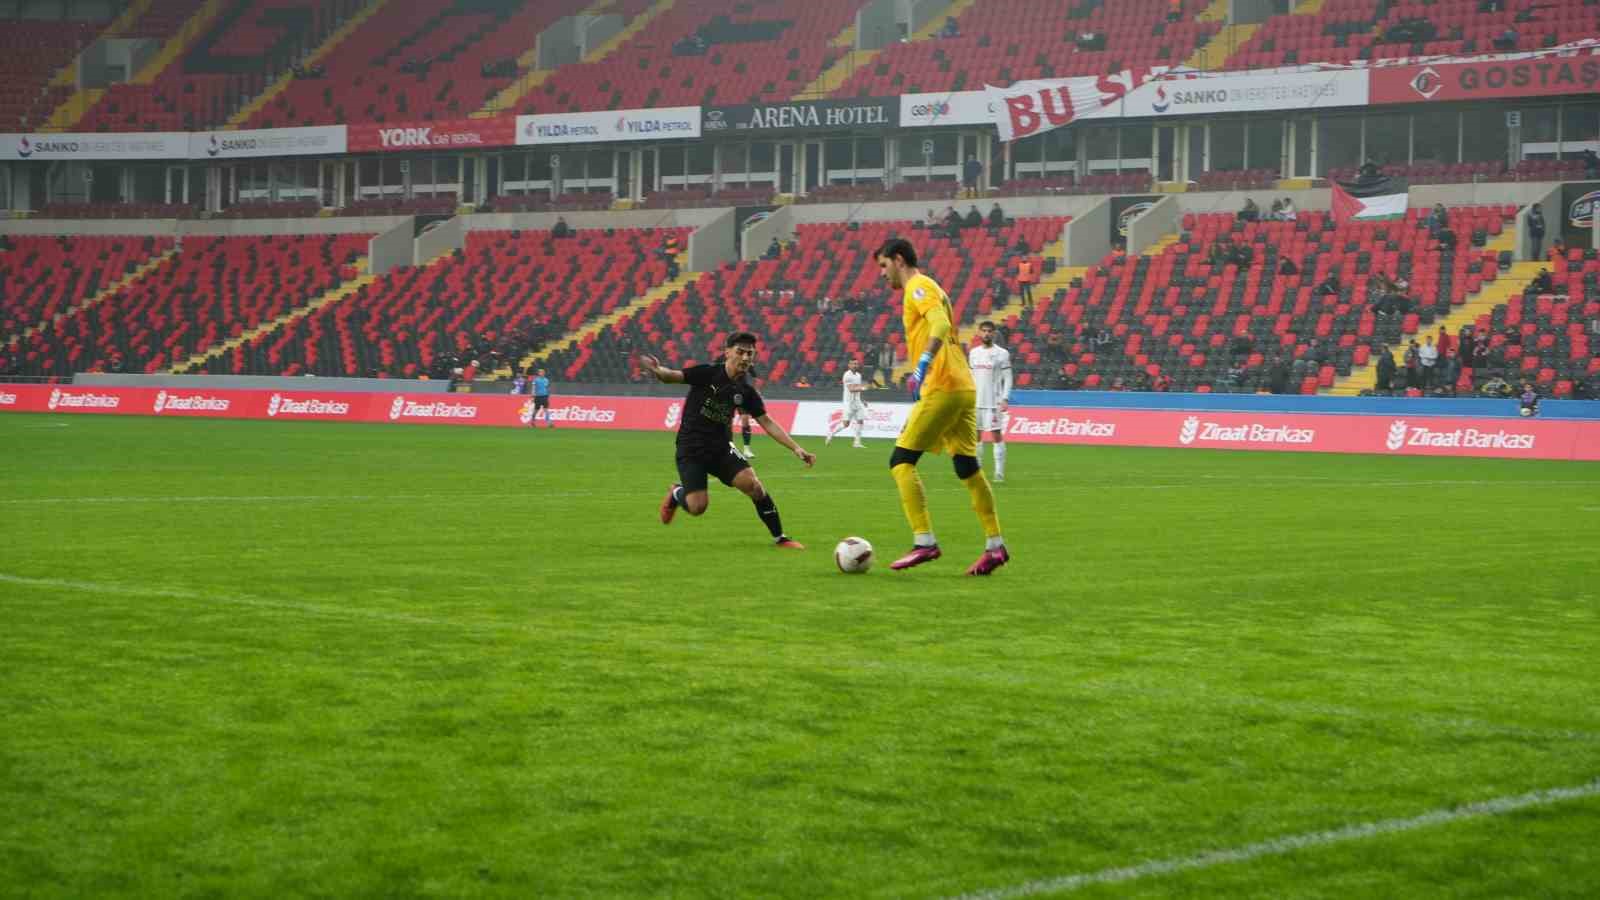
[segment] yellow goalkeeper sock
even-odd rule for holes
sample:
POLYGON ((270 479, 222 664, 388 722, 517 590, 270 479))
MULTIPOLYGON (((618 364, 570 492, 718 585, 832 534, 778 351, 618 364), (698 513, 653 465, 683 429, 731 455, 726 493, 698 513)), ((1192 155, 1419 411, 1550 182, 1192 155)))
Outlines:
POLYGON ((922 482, 915 466, 908 463, 901 463, 891 468, 891 473, 896 483, 904 512, 913 532, 918 535, 927 535, 932 533, 931 523, 922 482))
POLYGON ((970 493, 972 507, 983 525, 987 538, 998 538, 1001 533, 994 497, 990 484, 984 473, 980 470, 962 481, 970 493))

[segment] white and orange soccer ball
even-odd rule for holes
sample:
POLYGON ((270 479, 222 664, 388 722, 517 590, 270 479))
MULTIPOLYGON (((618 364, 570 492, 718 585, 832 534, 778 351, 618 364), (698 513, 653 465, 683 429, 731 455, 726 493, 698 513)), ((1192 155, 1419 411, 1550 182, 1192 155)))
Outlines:
POLYGON ((864 574, 870 569, 873 558, 873 549, 870 543, 862 537, 852 536, 840 541, 835 548, 834 557, 839 570, 846 574, 864 574))

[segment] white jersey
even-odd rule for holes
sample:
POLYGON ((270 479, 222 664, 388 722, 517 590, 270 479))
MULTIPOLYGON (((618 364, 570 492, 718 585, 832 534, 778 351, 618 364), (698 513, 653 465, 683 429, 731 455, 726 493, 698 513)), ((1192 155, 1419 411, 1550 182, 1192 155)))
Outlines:
POLYGON ((860 387, 864 381, 861 372, 851 372, 847 370, 842 376, 843 393, 842 402, 846 408, 861 405, 864 401, 861 393, 851 390, 852 387, 860 387))
POLYGON ((1009 401, 1012 384, 1012 370, 1009 352, 999 345, 986 347, 980 343, 969 352, 969 362, 977 389, 977 409, 996 409, 998 401, 1009 401))

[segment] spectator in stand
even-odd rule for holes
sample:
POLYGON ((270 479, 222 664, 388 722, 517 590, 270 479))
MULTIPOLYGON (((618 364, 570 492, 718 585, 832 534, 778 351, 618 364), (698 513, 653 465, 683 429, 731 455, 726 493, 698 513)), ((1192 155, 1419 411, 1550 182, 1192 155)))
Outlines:
POLYGON ((1184 6, 1183 0, 1169 0, 1167 16, 1168 23, 1175 23, 1181 21, 1183 16, 1184 6))
POLYGON ((1522 388, 1519 400, 1520 412, 1522 416, 1533 416, 1538 414, 1539 408, 1539 396, 1531 382, 1523 381, 1522 388))
POLYGON ((1585 177, 1589 179, 1595 179, 1600 178, 1600 156, 1593 148, 1589 148, 1582 151, 1580 155, 1584 165, 1585 171, 1585 177))
POLYGON ((1397 367, 1392 354, 1387 345, 1381 345, 1378 351, 1376 391, 1382 394, 1387 394, 1392 391, 1397 367))
POLYGON ((960 34, 959 26, 954 17, 947 16, 945 21, 939 33, 939 37, 943 39, 949 39, 958 38, 960 34))
POLYGON ((763 258, 769 260, 777 260, 781 255, 782 251, 782 247, 780 242, 775 235, 771 240, 764 254, 763 258))
POLYGON ((1371 182, 1376 181, 1382 178, 1381 170, 1375 160, 1368 158, 1358 169, 1357 182, 1371 182))
POLYGON ((1299 274, 1299 270, 1290 257, 1286 255, 1281 258, 1277 271, 1281 275, 1291 276, 1299 274))
POLYGON ((1475 353, 1475 345, 1472 325, 1464 325, 1460 329, 1456 338, 1455 345, 1463 366, 1469 367, 1474 365, 1475 353))
POLYGON ((1247 198, 1243 207, 1238 214, 1238 220, 1248 222, 1256 222, 1260 220, 1260 209, 1253 199, 1247 198))
POLYGON ((1488 381, 1480 388, 1480 392, 1483 396, 1493 398, 1503 398, 1513 396, 1515 392, 1511 385, 1502 377, 1496 376, 1488 381))
POLYGON ((929 209, 924 220, 924 227, 928 229, 936 229, 942 224, 942 220, 937 216, 934 210, 929 209))
POLYGON ((1274 199, 1270 207, 1268 217, 1270 221, 1279 221, 1282 210, 1282 200, 1274 199))
POLYGON ((1449 396, 1454 396, 1457 382, 1461 376, 1462 366, 1460 358, 1453 348, 1445 354, 1439 364, 1439 392, 1449 396))
POLYGON ((1477 7, 1477 11, 1481 13, 1499 13, 1505 11, 1505 4, 1504 0, 1480 0, 1477 7))
POLYGON ((1418 349, 1418 360, 1421 369, 1420 373, 1421 386, 1425 390, 1433 386, 1439 353, 1432 336, 1424 336, 1424 344, 1418 349))
POLYGON ((1297 220, 1298 214, 1297 210, 1292 199, 1288 197, 1283 198, 1278 218, 1282 221, 1292 222, 1297 220))
POLYGON ((1552 277, 1547 269, 1541 268, 1525 290, 1524 295, 1554 294, 1554 285, 1552 277))
POLYGON ((1037 278, 1034 261, 1030 258, 1024 257, 1018 261, 1017 280, 1024 311, 1028 312, 1032 310, 1034 301, 1033 292, 1033 286, 1037 278))
POLYGON ((559 216, 552 228, 551 233, 553 239, 563 239, 571 235, 572 232, 568 224, 565 222, 564 217, 559 216))
POLYGON ((808 389, 813 386, 803 373, 796 380, 793 385, 796 389, 808 389))
POLYGON ((1216 242, 1212 245, 1207 258, 1210 265, 1214 268, 1220 268, 1226 265, 1232 256, 1232 244, 1226 237, 1216 242))
POLYGON ((962 220, 960 214, 951 206, 947 208, 943 223, 949 237, 953 240, 959 240, 962 226, 962 220))
POLYGON ((1566 248, 1563 240, 1557 238, 1553 242, 1546 254, 1548 261, 1553 265, 1566 256, 1566 248))
POLYGON ((1450 228, 1444 228, 1437 237, 1441 252, 1453 252, 1456 248, 1458 244, 1458 239, 1454 230, 1450 228))
POLYGON ((1519 32, 1516 28, 1509 26, 1493 41, 1494 48, 1502 52, 1511 52, 1517 49, 1520 38, 1519 32))
POLYGON ((1003 228, 1005 224, 1005 215, 997 201, 993 205, 988 217, 988 223, 991 229, 996 229, 1003 228))
POLYGON ((1419 387, 1421 383, 1420 362, 1420 350, 1418 342, 1414 339, 1409 342, 1404 358, 1404 365, 1406 370, 1405 381, 1407 391, 1419 387))
POLYGON ((1273 394, 1278 395, 1287 394, 1290 371, 1290 366, 1282 355, 1275 355, 1271 363, 1268 378, 1269 391, 1273 394))
POLYGON ((1328 296, 1339 296, 1342 289, 1337 273, 1331 270, 1324 279, 1316 287, 1313 293, 1317 295, 1328 296))
POLYGON ((1437 240, 1448 225, 1448 214, 1442 203, 1437 203, 1427 218, 1427 225, 1430 237, 1437 240))
POLYGON ((972 229, 981 228, 983 224, 984 220, 982 215, 974 203, 971 206, 962 223, 964 228, 972 229))
MULTIPOLYGON (((1253 251, 1248 245, 1242 244, 1235 244, 1231 252, 1229 261, 1233 263, 1241 269, 1247 269, 1253 262, 1253 251)), ((1121 249, 1120 243, 1117 249, 1121 249)))
POLYGON ((962 167, 962 175, 963 185, 968 197, 975 199, 978 195, 979 181, 984 169, 982 163, 977 160, 975 155, 969 155, 962 167))
POLYGON ((1453 340, 1444 325, 1440 324, 1436 344, 1440 357, 1442 358, 1450 353, 1454 349, 1453 340))
POLYGON ((1527 231, 1531 246, 1530 259, 1539 259, 1542 255, 1542 245, 1546 232, 1546 223, 1540 206, 1534 205, 1530 210, 1527 220, 1527 231))
POLYGON ((886 342, 879 347, 877 359, 877 365, 878 373, 887 379, 895 366, 896 356, 894 344, 886 342))
POLYGON ((1475 365, 1481 366, 1487 364, 1489 357, 1492 341, 1489 330, 1487 329, 1474 334, 1473 357, 1475 365))

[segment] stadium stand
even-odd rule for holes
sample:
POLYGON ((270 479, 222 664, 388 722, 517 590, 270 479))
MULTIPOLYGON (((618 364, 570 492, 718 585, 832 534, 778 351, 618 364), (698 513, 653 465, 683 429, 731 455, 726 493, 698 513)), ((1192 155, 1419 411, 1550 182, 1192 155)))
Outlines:
POLYGON ((9 338, 65 312, 138 269, 140 265, 171 247, 171 239, 135 237, 17 236, 6 238, 8 249, 0 253, 0 332, 9 338))
POLYGON ((203 370, 215 374, 304 374, 390 377, 449 376, 453 368, 473 365, 484 372, 512 368, 549 338, 572 331, 668 281, 669 265, 662 251, 670 236, 683 246, 690 229, 628 229, 609 232, 582 230, 558 240, 548 231, 469 231, 465 250, 420 266, 391 271, 341 298, 207 361, 203 370))
POLYGON ((73 92, 70 81, 64 84, 52 84, 56 74, 74 61, 80 51, 92 41, 105 23, 25 20, 10 19, 0 21, 0 131, 22 131, 38 128, 50 115, 57 105, 73 92))
POLYGON ((732 331, 747 330, 759 336, 760 377, 764 382, 786 384, 802 379, 813 385, 836 383, 848 356, 861 355, 871 366, 885 342, 896 348, 895 357, 903 356, 903 334, 898 325, 900 299, 888 296, 870 254, 893 234, 909 235, 919 247, 925 270, 947 287, 957 319, 967 324, 1004 306, 1015 289, 1016 262, 1022 258, 1037 259, 1042 249, 1059 239, 1065 217, 1019 219, 999 228, 982 227, 962 230, 956 236, 909 222, 801 225, 794 241, 777 259, 743 262, 705 273, 685 288, 573 345, 555 351, 548 359, 549 368, 567 381, 622 382, 634 378, 625 361, 630 349, 656 348, 669 366, 705 360, 732 331))
POLYGON ((868 66, 862 67, 835 92, 835 96, 876 96, 951 90, 980 90, 986 84, 1006 84, 1027 79, 1106 74, 1126 68, 1178 65, 1221 28, 1220 22, 1167 21, 1170 4, 1164 0, 1131 0, 1109 4, 1086 0, 1016 0, 1011 3, 975 3, 956 19, 958 36, 891 45, 868 66))
POLYGON ((386 4, 345 38, 315 77, 297 77, 269 103, 250 117, 247 127, 280 127, 358 121, 428 121, 463 118, 478 110, 516 78, 515 60, 532 46, 538 34, 562 16, 576 14, 588 5, 578 0, 470 0, 415 0, 386 4))
POLYGON ((159 372, 230 337, 236 337, 309 301, 355 275, 353 264, 363 255, 369 236, 330 236, 228 237, 188 237, 180 253, 170 255, 148 272, 97 303, 50 323, 21 343, 21 375, 61 376, 82 371, 159 372))
POLYGON ((1454 208, 1449 211, 1451 229, 1465 237, 1456 252, 1442 250, 1423 223, 1423 211, 1412 210, 1404 222, 1334 224, 1325 212, 1302 212, 1295 222, 1242 222, 1230 214, 1185 215, 1183 236, 1154 255, 1113 259, 1088 270, 1081 285, 1040 300, 1031 315, 1010 323, 1030 343, 1044 347, 1039 363, 1023 358, 1017 369, 1035 386, 1138 389, 1159 383, 1173 390, 1313 393, 1332 387, 1337 377, 1367 364, 1375 348, 1418 333, 1499 276, 1498 254, 1473 247, 1501 234, 1517 213, 1514 206, 1454 208), (1407 280, 1414 310, 1380 314, 1372 272, 1407 280), (1222 261, 1234 246, 1249 250, 1248 265, 1222 261), (1326 293, 1321 287, 1330 274, 1338 278, 1337 288, 1326 293), (1294 274, 1279 273, 1285 257, 1299 270, 1294 274))
POLYGON ((732 104, 784 100, 793 97, 845 52, 829 43, 852 24, 859 5, 851 0, 814 0, 803 5, 776 0, 708 0, 674 5, 663 0, 667 8, 601 59, 564 66, 520 100, 517 112, 532 113, 686 105, 732 104))

